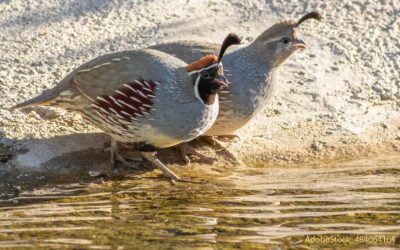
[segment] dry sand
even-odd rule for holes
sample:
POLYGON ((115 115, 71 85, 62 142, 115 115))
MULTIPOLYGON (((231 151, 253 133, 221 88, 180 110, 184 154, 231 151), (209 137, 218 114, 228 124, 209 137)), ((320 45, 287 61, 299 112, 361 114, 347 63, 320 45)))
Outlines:
MULTIPOLYGON (((96 56, 115 51, 136 49, 163 42, 184 39, 220 42, 227 33, 234 31, 250 41, 273 23, 283 18, 298 18, 307 11, 320 10, 325 18, 322 23, 308 22, 302 28, 304 39, 309 46, 304 52, 294 54, 280 70, 278 78, 279 83, 273 99, 253 121, 239 132, 240 142, 227 144, 228 150, 239 159, 249 162, 304 161, 319 159, 332 159, 400 151, 400 45, 399 38, 400 18, 400 4, 395 1, 327 1, 307 0, 285 1, 237 0, 230 1, 214 0, 205 1, 191 0, 123 1, 95 0, 86 1, 36 0, 1 0, 0 5, 0 48, 1 52, 0 75, 0 139, 4 146, 0 147, 0 160, 4 161, 3 168, 11 169, 15 166, 25 169, 51 168, 56 169, 65 166, 81 168, 95 163, 88 160, 93 152, 90 148, 103 148, 108 138, 95 134, 73 135, 77 133, 94 133, 95 129, 82 121, 78 115, 38 107, 31 112, 7 111, 8 107, 36 95, 56 82, 77 66, 96 56)), ((170 160, 167 153, 164 159, 172 163, 180 160, 170 160)), ((212 150, 202 147, 206 153, 213 155, 212 150)))

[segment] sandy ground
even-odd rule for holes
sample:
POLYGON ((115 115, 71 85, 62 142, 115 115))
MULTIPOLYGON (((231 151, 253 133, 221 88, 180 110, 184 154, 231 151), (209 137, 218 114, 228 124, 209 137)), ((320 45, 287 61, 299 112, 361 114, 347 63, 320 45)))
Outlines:
MULTIPOLYGON (((399 20, 400 6, 393 1, 308 1, 304 0, 282 1, 234 0, 230 1, 214 0, 205 1, 191 0, 116 1, 102 0, 79 1, 43 0, 1 0, 0 5, 0 55, 0 158, 3 170, 18 167, 22 169, 57 169, 61 166, 81 168, 95 164, 93 159, 108 141, 106 137, 95 133, 95 129, 82 121, 78 115, 41 108, 25 111, 8 112, 7 108, 21 101, 36 95, 61 79, 71 70, 93 57, 115 51, 136 49, 163 42, 184 39, 220 42, 227 33, 234 31, 250 41, 276 21, 290 17, 297 18, 308 11, 320 10, 325 18, 322 23, 309 22, 301 27, 308 49, 291 57, 280 70, 278 79, 279 83, 272 101, 254 121, 240 131, 241 141, 227 144, 229 152, 237 158, 248 162, 305 161, 319 159, 332 159, 400 151, 400 63, 399 20)), ((210 156, 214 151, 203 145, 202 150, 210 156)), ((170 163, 179 162, 169 159, 167 153, 164 159, 170 163)))

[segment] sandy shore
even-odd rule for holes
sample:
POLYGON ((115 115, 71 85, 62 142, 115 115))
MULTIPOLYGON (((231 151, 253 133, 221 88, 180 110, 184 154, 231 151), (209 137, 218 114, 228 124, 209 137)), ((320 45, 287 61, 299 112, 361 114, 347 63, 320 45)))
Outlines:
MULTIPOLYGON (((327 2, 302 0, 286 2, 247 0, 227 1, 218 0, 200 1, 195 0, 181 1, 76 1, 44 0, 34 1, 0 1, 0 48, 1 52, 0 81, 0 153, 4 168, 21 167, 25 169, 58 168, 58 164, 79 166, 93 164, 93 152, 89 148, 103 148, 108 139, 103 136, 91 133, 98 132, 76 115, 44 108, 39 108, 25 112, 9 112, 7 108, 40 92, 58 81, 71 70, 89 59, 109 52, 141 48, 158 43, 184 39, 220 42, 228 32, 235 31, 249 41, 276 21, 290 17, 297 18, 308 11, 319 10, 325 15, 322 23, 310 22, 302 27, 303 36, 308 45, 308 49, 291 57, 281 69, 278 78, 279 83, 272 101, 257 118, 239 132, 240 141, 227 144, 228 151, 239 159, 247 162, 306 161, 320 159, 334 159, 400 151, 400 76, 399 7, 394 2, 376 1, 355 1, 327 2), (76 159, 85 159, 84 165, 76 159), (85 135, 74 135, 77 133, 90 133, 85 135)), ((212 149, 201 147, 208 154, 214 156, 212 149)))

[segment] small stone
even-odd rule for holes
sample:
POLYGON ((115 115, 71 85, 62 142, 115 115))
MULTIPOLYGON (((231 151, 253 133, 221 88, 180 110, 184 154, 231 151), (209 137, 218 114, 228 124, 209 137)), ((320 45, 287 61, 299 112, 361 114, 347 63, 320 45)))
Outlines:
POLYGON ((338 71, 340 69, 338 67, 334 66, 333 66, 330 68, 334 71, 338 71))
POLYGON ((274 115, 278 115, 282 113, 278 110, 276 109, 275 109, 273 111, 274 115))
POLYGON ((14 194, 17 196, 20 194, 22 189, 21 190, 21 186, 15 186, 14 189, 14 194))
POLYGON ((242 39, 247 42, 252 42, 254 39, 255 38, 249 36, 242 39))
POLYGON ((97 179, 92 183, 99 184, 104 184, 104 182, 105 182, 103 178, 99 178, 97 179))
POLYGON ((89 171, 88 173, 90 177, 97 177, 103 174, 102 173, 101 171, 89 171))
POLYGON ((42 119, 47 120, 51 120, 57 118, 61 115, 61 112, 59 112, 54 109, 47 107, 35 107, 34 109, 34 113, 35 113, 42 119))
POLYGON ((40 119, 40 117, 35 111, 31 111, 33 112, 28 113, 28 116, 29 118, 40 119))
POLYGON ((112 51, 116 51, 116 46, 114 44, 110 44, 109 46, 109 50, 112 51))

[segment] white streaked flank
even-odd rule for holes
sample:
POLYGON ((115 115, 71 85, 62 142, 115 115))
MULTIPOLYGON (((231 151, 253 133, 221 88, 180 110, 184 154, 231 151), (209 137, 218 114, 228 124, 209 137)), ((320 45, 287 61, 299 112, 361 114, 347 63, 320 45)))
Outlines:
POLYGON ((138 94, 145 98, 148 98, 144 93, 139 90, 136 92, 140 93, 138 94))
POLYGON ((150 84, 146 81, 144 81, 144 84, 149 88, 151 88, 150 84))
POLYGON ((132 96, 130 98, 135 101, 141 103, 142 103, 140 100, 132 96))
POLYGON ((130 117, 132 117, 132 115, 127 112, 123 110, 122 109, 121 113, 130 117))
POLYGON ((119 99, 118 98, 118 102, 132 109, 137 111, 137 108, 119 99))
POLYGON ((143 89, 148 91, 151 92, 152 92, 152 90, 146 87, 143 87, 143 89))
POLYGON ((122 95, 126 97, 130 97, 126 95, 126 94, 119 90, 115 90, 115 92, 122 95))
POLYGON ((128 88, 134 92, 136 93, 137 92, 134 88, 127 84, 124 84, 124 86, 128 88))
POLYGON ((92 103, 91 106, 95 108, 100 109, 101 107, 94 103, 92 103))
POLYGON ((114 109, 110 107, 109 109, 114 113, 117 114, 119 113, 114 109))
POLYGON ((101 101, 105 102, 111 105, 111 103, 107 100, 100 96, 97 96, 97 99, 101 101))
POLYGON ((109 96, 110 100, 111 98, 113 102, 120 107, 123 108, 123 107, 113 96, 109 96))
POLYGON ((100 110, 107 114, 110 114, 107 110, 101 107, 100 106, 100 110))
POLYGON ((143 87, 144 87, 142 83, 140 81, 136 80, 133 81, 138 84, 143 87))

